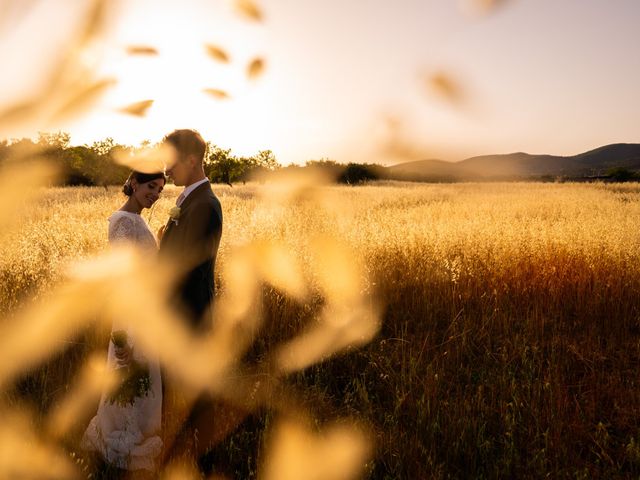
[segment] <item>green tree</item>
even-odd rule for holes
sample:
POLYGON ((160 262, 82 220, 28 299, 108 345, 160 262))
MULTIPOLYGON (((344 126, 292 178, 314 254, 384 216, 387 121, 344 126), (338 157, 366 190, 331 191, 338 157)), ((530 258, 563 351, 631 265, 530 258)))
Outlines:
POLYGON ((85 146, 74 146, 66 149, 56 154, 58 162, 63 167, 64 181, 65 185, 77 185, 92 186, 96 184, 92 176, 93 166, 97 161, 97 155, 89 148, 85 146))
POLYGON ((372 180, 376 180, 380 178, 379 174, 376 170, 375 165, 349 163, 344 169, 338 180, 339 183, 353 184, 357 184, 372 180))
POLYGON ((218 183, 225 183, 230 185, 239 178, 242 171, 241 164, 236 157, 231 155, 231 149, 224 149, 212 144, 208 144, 207 153, 205 157, 204 165, 205 173, 211 182, 218 183))
POLYGON ((116 147, 115 141, 112 137, 108 137, 103 140, 94 141, 89 148, 98 155, 105 156, 109 156, 116 147))
POLYGON ((61 169, 62 182, 67 185, 94 185, 88 173, 87 165, 91 163, 91 154, 90 150, 80 147, 70 147, 70 133, 60 131, 51 133, 47 132, 39 132, 36 144, 40 150, 40 155, 48 159, 61 169))
POLYGON ((282 168, 271 150, 260 150, 258 154, 252 157, 240 159, 244 169, 242 179, 263 181, 267 179, 270 174, 282 168))
POLYGON ((6 140, 1 140, 0 143, 0 164, 5 160, 8 158, 10 151, 10 146, 8 141, 6 140))
POLYGON ((130 147, 118 144, 111 137, 107 137, 106 139, 94 142, 88 149, 86 153, 84 170, 95 185, 102 185, 102 186, 123 184, 129 174, 130 169, 126 166, 120 165, 114 162, 114 155, 120 150, 128 150, 130 147))
POLYGON ((313 174, 319 175, 332 181, 337 181, 341 174, 343 173, 345 166, 333 160, 325 158, 322 158, 318 160, 310 160, 305 163, 305 170, 313 174))
POLYGON ((607 175, 611 180, 619 182, 631 181, 636 180, 640 180, 640 174, 623 167, 616 167, 608 170, 607 175))
POLYGON ((273 171, 281 168, 280 164, 277 160, 274 154, 271 150, 261 150, 255 157, 255 165, 266 170, 273 171))
POLYGON ((54 149, 63 150, 69 147, 70 143, 70 133, 58 131, 53 133, 39 132, 38 137, 37 144, 42 147, 49 149, 54 149))

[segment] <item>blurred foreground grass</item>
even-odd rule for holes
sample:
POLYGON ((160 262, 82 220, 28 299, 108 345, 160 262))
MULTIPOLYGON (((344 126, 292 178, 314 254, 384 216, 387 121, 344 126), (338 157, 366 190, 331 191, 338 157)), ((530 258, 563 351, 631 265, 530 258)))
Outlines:
MULTIPOLYGON (((640 346, 640 184, 475 184, 429 185, 390 183, 351 188, 330 186, 281 191, 272 186, 214 187, 224 209, 225 221, 217 273, 225 271, 234 252, 248 245, 278 245, 298 259, 309 295, 296 296, 292 280, 261 284, 259 294, 262 325, 242 356, 247 365, 259 365, 276 348, 319 320, 330 296, 348 303, 351 297, 340 298, 341 289, 358 285, 360 295, 382 316, 381 332, 369 343, 315 363, 312 359, 292 368, 284 359, 282 368, 293 372, 287 379, 318 428, 332 425, 336 418, 353 418, 373 432, 375 452, 364 471, 373 478, 506 478, 510 477, 595 478, 626 478, 640 475, 640 384, 637 380, 640 346), (318 238, 333 238, 352 255, 346 257, 313 247, 318 238), (330 263, 351 262, 359 268, 321 270, 330 263), (362 278, 344 279, 355 272, 362 278)), ((117 189, 85 188, 49 188, 23 216, 19 227, 6 234, 0 247, 0 307, 10 319, 25 299, 44 298, 63 277, 67 264, 106 250, 107 218, 124 200, 117 189)), ((94 333, 68 339, 71 347, 17 379, 15 386, 0 393, 5 405, 31 405, 37 427, 70 388, 83 363, 103 338, 94 333)), ((211 461, 230 477, 250 478, 258 474, 265 429, 274 421, 269 407, 254 409, 237 430, 211 452, 211 461)), ((178 192, 169 187, 152 212, 142 212, 154 231, 163 224, 178 192)), ((220 276, 217 296, 242 295, 220 276)), ((270 255, 258 247, 252 255, 270 255)), ((139 271, 142 278, 155 272, 139 271)))

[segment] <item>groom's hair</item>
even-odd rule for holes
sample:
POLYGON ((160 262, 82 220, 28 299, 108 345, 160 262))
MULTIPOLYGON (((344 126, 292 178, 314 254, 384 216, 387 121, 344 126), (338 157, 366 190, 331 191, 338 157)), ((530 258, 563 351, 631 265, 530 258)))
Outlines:
POLYGON ((181 129, 176 130, 164 137, 164 141, 170 144, 182 155, 194 155, 201 161, 203 160, 206 150, 206 144, 201 135, 197 131, 188 129, 181 129))

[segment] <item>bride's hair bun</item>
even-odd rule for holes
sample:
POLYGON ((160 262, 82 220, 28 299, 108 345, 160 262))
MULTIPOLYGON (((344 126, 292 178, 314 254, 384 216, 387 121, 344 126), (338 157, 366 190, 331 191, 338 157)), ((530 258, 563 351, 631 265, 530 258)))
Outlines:
POLYGON ((133 194, 133 189, 130 182, 131 178, 131 175, 127 180, 123 186, 123 190, 122 188, 124 194, 129 197, 130 196, 133 194))

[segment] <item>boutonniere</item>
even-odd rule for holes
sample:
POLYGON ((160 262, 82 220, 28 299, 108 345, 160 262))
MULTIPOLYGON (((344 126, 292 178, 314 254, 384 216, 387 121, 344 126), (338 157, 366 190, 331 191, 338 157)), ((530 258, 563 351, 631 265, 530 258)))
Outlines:
POLYGON ((178 221, 180 217, 181 211, 180 207, 176 206, 175 206, 170 210, 169 214, 171 221, 172 221, 177 225, 178 225, 178 221))

